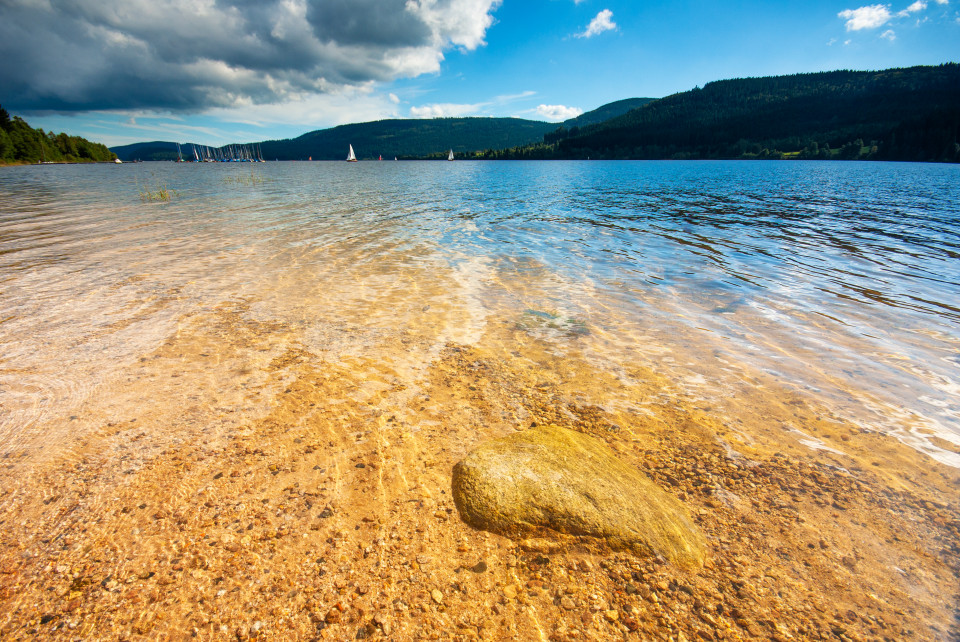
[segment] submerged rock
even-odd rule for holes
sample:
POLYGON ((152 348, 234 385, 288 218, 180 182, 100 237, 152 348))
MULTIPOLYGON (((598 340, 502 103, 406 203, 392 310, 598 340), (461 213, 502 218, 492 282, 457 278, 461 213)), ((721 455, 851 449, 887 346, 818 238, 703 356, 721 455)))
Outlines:
POLYGON ((704 538, 689 518, 680 502, 662 490, 638 471, 620 461, 606 444, 585 434, 554 426, 543 426, 490 441, 476 448, 454 467, 452 485, 453 497, 462 519, 472 526, 510 536, 549 529, 557 532, 602 538, 615 548, 624 548, 647 554, 658 554, 675 563, 686 566, 702 566, 706 547, 704 538))

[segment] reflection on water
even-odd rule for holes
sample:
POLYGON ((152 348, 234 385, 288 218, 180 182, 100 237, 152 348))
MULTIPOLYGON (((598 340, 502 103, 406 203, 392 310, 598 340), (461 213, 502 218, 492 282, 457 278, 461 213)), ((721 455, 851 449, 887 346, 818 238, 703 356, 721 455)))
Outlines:
POLYGON ((431 350, 452 339, 470 342, 491 318, 514 318, 533 308, 562 318, 578 332, 557 334, 557 342, 573 340, 607 367, 667 349, 674 355, 656 366, 679 381, 704 376, 720 390, 722 380, 755 369, 813 396, 870 429, 892 432, 946 464, 960 465, 955 446, 960 444, 960 233, 956 166, 833 163, 382 163, 282 163, 251 167, 159 164, 83 167, 6 168, 0 176, 0 391, 5 409, 0 440, 12 443, 83 398, 119 364, 133 361, 175 330, 180 318, 225 301, 251 301, 258 314, 294 325, 313 350, 348 350, 361 344, 363 334, 433 326, 431 350), (141 203, 137 191, 164 185, 179 193, 171 203, 141 203))

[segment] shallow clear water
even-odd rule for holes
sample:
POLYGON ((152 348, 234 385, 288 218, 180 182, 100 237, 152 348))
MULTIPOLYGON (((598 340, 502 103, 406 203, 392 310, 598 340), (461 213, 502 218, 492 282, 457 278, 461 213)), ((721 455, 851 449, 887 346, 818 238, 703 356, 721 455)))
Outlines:
POLYGON ((636 162, 372 163, 146 164, 4 168, 0 177, 0 447, 45 434, 123 366, 132 364, 178 330, 184 318, 227 302, 243 301, 257 320, 284 323, 308 349, 342 359, 379 346, 377 356, 414 373, 444 344, 475 342, 491 323, 510 322, 529 327, 563 350, 573 347, 610 372, 631 360, 640 361, 705 399, 724 397, 736 381, 753 381, 757 372, 872 430, 888 432, 941 462, 960 467, 960 171, 960 166, 866 163, 636 162), (384 353, 379 338, 407 333, 419 337, 415 345, 384 353), (139 192, 165 186, 177 192, 171 202, 143 202, 139 192))

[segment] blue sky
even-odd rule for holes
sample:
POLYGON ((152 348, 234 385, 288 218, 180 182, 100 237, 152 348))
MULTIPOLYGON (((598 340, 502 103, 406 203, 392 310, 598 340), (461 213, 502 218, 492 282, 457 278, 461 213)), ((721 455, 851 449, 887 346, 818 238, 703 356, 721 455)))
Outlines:
POLYGON ((38 127, 80 135, 112 145, 159 139, 215 145, 295 136, 318 128, 377 119, 441 116, 509 116, 556 121, 628 97, 661 97, 718 79, 844 69, 877 69, 960 61, 960 0, 928 0, 869 4, 841 1, 719 3, 702 1, 534 0, 268 0, 258 3, 222 0, 183 4, 175 0, 11 0, 0 5, 0 104, 38 127))

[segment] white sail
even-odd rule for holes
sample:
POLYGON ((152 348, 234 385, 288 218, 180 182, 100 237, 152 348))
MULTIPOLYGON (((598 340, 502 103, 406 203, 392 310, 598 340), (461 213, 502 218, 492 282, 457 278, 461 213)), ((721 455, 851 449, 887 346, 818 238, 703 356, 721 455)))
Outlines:
POLYGON ((349 151, 348 155, 346 159, 348 161, 353 161, 355 162, 357 160, 353 149, 351 145, 353 144, 349 145, 349 151))
POLYGON ((453 161, 454 159, 454 154, 451 148, 448 155, 448 161, 453 161))

